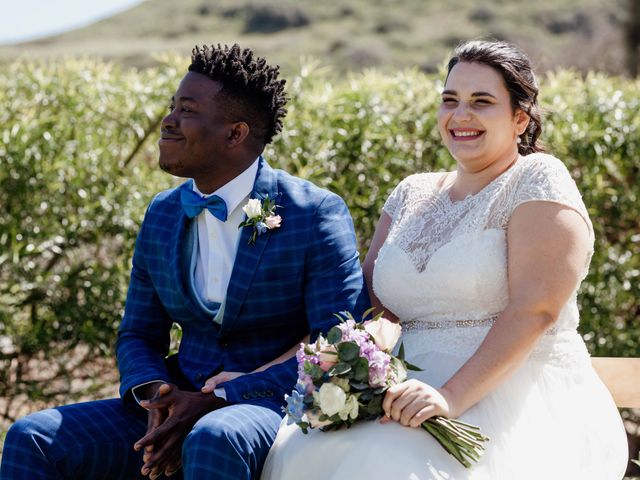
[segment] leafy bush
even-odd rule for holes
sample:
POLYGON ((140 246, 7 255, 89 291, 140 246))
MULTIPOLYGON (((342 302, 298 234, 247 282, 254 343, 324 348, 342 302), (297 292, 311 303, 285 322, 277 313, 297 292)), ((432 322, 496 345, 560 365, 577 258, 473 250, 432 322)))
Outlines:
MULTIPOLYGON (((93 382, 86 375, 86 365, 97 357, 110 356, 128 282, 129 261, 139 222, 151 197, 158 188, 168 185, 168 179, 157 172, 155 155, 147 139, 157 132, 169 89, 174 87, 175 72, 143 71, 122 71, 115 66, 84 60, 69 60, 62 63, 39 64, 22 62, 8 66, 0 76, 0 203, 2 210, 0 217, 0 397, 18 401, 25 395, 30 399, 49 399, 58 394, 66 395, 72 390, 71 381, 84 378, 83 388, 98 388, 100 378, 93 382)), ((11 418, 10 405, 5 405, 4 415, 11 418)))
MULTIPOLYGON (((31 402, 68 402, 81 394, 100 395, 103 382, 114 382, 114 377, 103 378, 100 372, 114 371, 112 356, 116 329, 122 312, 134 239, 146 205, 154 193, 174 183, 157 168, 155 143, 162 114, 184 70, 167 67, 127 72, 114 66, 86 60, 69 60, 57 63, 16 63, 0 70, 0 260, 0 417, 15 418, 11 400, 28 398, 31 402)), ((351 208, 363 255, 366 251, 385 198, 401 178, 418 171, 451 169, 454 163, 440 143, 435 124, 441 78, 409 70, 388 76, 371 71, 345 79, 331 79, 309 64, 289 83, 291 102, 284 132, 265 153, 270 163, 339 193, 351 208)), ((592 353, 600 355, 636 355, 639 350, 640 276, 640 234, 638 214, 640 139, 640 82, 593 74, 584 78, 565 70, 542 79, 542 103, 550 109, 544 137, 552 152, 565 161, 582 191, 596 228, 596 252, 582 294, 582 331, 592 353)))

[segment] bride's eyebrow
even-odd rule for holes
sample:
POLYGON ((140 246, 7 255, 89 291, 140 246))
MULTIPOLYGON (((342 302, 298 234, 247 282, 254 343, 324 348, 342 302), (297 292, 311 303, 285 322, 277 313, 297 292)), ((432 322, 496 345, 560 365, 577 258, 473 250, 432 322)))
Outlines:
POLYGON ((488 92, 481 91, 479 92, 475 92, 470 96, 475 97, 482 97, 487 96, 497 100, 497 98, 492 94, 488 92))

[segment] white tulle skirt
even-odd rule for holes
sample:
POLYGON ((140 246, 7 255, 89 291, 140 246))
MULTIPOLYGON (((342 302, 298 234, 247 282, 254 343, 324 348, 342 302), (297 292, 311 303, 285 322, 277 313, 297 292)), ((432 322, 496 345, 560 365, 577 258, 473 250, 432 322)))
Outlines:
MULTIPOLYGON (((412 429, 393 422, 381 425, 378 421, 364 422, 344 430, 329 432, 313 430, 305 436, 296 425, 287 426, 285 418, 267 459, 261 480, 328 480, 333 479, 404 480, 620 480, 624 475, 628 459, 627 440, 620 416, 608 391, 592 368, 586 354, 583 361, 576 362, 569 368, 564 368, 533 358, 529 359, 512 377, 460 417, 463 421, 477 425, 490 439, 482 459, 470 469, 465 469, 422 429, 412 429)), ((442 385, 467 359, 440 352, 432 352, 410 359, 426 369, 413 376, 435 386, 442 385)))

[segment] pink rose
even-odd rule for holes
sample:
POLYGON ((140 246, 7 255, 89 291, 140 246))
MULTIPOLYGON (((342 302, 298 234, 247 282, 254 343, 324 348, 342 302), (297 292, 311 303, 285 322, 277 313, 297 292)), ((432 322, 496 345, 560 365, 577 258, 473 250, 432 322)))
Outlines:
POLYGON ((282 220, 282 218, 278 215, 271 215, 265 218, 265 223, 268 229, 272 229, 280 227, 282 220))
POLYGON ((319 365, 322 370, 326 372, 333 366, 337 363, 338 357, 337 351, 335 345, 328 345, 321 350, 317 356, 319 360, 319 365))
POLYGON ((398 323, 392 322, 382 317, 376 320, 371 320, 364 323, 365 330, 370 334, 378 348, 386 352, 390 352, 395 346, 401 335, 401 327, 398 323))

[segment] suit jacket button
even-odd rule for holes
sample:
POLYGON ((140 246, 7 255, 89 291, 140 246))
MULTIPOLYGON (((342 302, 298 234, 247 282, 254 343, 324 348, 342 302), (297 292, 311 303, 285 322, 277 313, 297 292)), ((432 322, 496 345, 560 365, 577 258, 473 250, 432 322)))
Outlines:
POLYGON ((250 395, 247 393, 246 393, 242 395, 243 399, 247 400, 250 399, 250 395))
POLYGON ((202 380, 204 375, 202 373, 198 373, 195 377, 196 381, 200 381, 202 380))
POLYGON ((267 397, 272 397, 274 396, 274 392, 272 391, 267 391, 266 394, 267 397))

